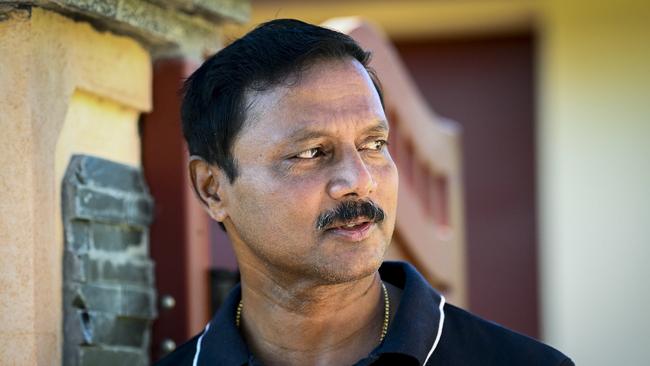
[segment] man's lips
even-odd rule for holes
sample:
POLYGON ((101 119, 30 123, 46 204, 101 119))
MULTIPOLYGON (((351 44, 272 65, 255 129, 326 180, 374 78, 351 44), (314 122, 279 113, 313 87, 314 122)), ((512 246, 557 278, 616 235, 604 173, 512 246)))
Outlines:
POLYGON ((326 228, 325 230, 341 229, 349 229, 369 222, 371 221, 367 218, 361 218, 350 221, 344 222, 343 223, 339 222, 333 224, 326 228))
POLYGON ((357 242, 366 239, 369 235, 371 230, 374 226, 374 222, 371 222, 366 219, 362 220, 358 220, 351 222, 343 224, 338 224, 326 230, 326 233, 329 233, 338 236, 347 241, 357 242))

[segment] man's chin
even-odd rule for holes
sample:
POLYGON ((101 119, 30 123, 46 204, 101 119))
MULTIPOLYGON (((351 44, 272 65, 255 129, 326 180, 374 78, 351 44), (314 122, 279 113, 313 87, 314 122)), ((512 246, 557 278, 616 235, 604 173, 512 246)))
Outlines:
POLYGON ((347 283, 363 279, 376 273, 383 261, 383 255, 371 258, 359 258, 354 261, 341 261, 324 266, 315 266, 315 271, 314 275, 318 277, 324 284, 336 284, 347 283))
POLYGON ((330 236, 328 241, 324 243, 322 247, 326 248, 327 252, 321 254, 320 258, 311 266, 315 270, 317 276, 329 283, 340 283, 349 282, 361 279, 374 274, 382 264, 388 244, 380 231, 376 230, 371 237, 357 243, 352 243, 345 241, 338 240, 337 236, 330 236))

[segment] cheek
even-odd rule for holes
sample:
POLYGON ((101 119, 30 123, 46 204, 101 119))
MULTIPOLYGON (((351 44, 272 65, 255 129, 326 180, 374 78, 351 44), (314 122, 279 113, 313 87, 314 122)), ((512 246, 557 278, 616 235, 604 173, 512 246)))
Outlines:
POLYGON ((272 231, 276 234, 290 231, 292 235, 296 235, 297 229, 304 230, 307 224, 310 229, 319 211, 322 195, 320 191, 322 187, 320 180, 315 177, 278 177, 273 174, 255 174, 253 179, 242 180, 235 193, 237 201, 236 217, 232 217, 234 222, 253 226, 257 230, 272 231))
POLYGON ((397 201, 398 181, 399 181, 397 168, 392 160, 387 160, 386 164, 376 167, 374 174, 378 189, 378 192, 382 198, 388 201, 397 201))
POLYGON ((385 225, 383 227, 387 236, 391 236, 394 226, 396 218, 397 210, 398 184, 399 179, 397 169, 395 165, 391 160, 389 163, 378 168, 375 174, 375 178, 377 181, 377 191, 375 195, 377 204, 383 209, 386 215, 385 225))
POLYGON ((314 179, 277 179, 264 174, 258 174, 255 179, 246 181, 242 180, 233 196, 237 201, 233 208, 231 219, 236 228, 237 234, 241 239, 257 256, 273 263, 284 263, 284 265, 291 265, 290 261, 307 255, 314 250, 316 242, 314 234, 316 217, 319 213, 321 195, 318 190, 318 182, 314 179))

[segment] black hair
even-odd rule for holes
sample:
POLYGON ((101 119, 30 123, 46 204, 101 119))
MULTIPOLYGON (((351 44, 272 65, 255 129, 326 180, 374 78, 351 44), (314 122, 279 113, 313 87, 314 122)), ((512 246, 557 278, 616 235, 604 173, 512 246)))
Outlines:
POLYGON ((279 19, 264 23, 209 58, 185 81, 181 113, 183 133, 187 142, 190 154, 199 156, 211 164, 215 164, 225 172, 232 183, 238 175, 236 162, 231 151, 233 142, 242 128, 246 117, 245 92, 250 91, 263 91, 287 83, 289 77, 298 76, 308 67, 319 60, 342 59, 354 59, 363 65, 369 74, 383 104, 383 99, 380 84, 369 64, 371 54, 363 49, 349 36, 333 30, 290 19, 279 19))

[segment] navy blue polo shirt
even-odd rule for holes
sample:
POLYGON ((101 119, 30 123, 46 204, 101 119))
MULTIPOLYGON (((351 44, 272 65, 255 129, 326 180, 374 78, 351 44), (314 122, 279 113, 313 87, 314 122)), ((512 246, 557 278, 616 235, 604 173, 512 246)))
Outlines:
MULTIPOLYGON (((411 264, 400 262, 385 262, 379 270, 382 280, 402 289, 401 301, 383 342, 379 345, 364 359, 357 362, 356 366, 375 365, 397 365, 401 366, 420 365, 461 365, 465 366, 482 365, 571 366, 573 362, 558 351, 533 339, 489 322, 445 302, 445 298, 432 288, 411 264)), ((226 365, 261 365, 249 351, 235 323, 236 308, 241 298, 241 290, 238 285, 230 294, 220 309, 203 331, 156 364, 160 366, 173 365, 181 366, 226 365)))

